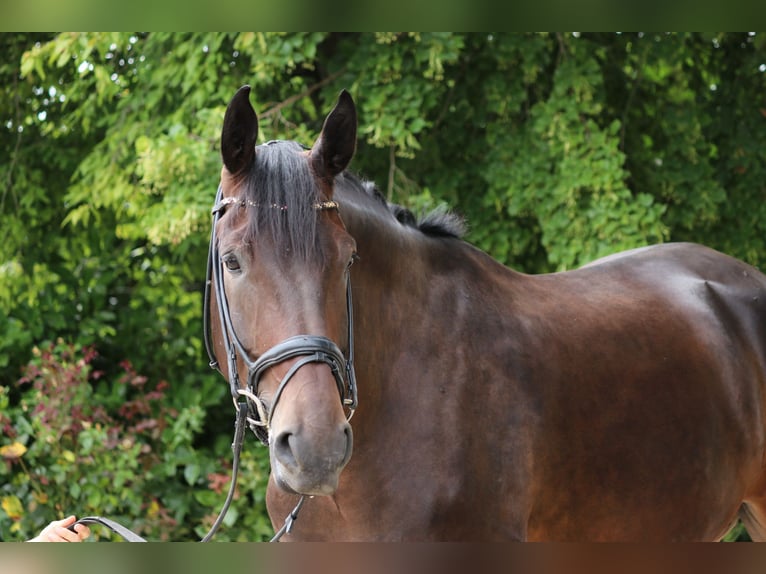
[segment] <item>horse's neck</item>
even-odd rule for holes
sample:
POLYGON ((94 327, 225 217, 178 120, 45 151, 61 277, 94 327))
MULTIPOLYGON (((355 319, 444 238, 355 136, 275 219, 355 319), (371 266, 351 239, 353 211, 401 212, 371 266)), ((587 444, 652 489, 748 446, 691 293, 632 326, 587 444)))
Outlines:
POLYGON ((466 294, 474 283, 488 280, 476 266, 476 250, 459 240, 429 237, 416 228, 399 223, 387 213, 356 209, 350 213, 347 222, 348 231, 355 238, 360 259, 350 270, 356 310, 356 326, 359 369, 371 368, 368 375, 387 385, 392 385, 390 378, 400 376, 395 370, 407 362, 426 362, 440 359, 428 351, 437 336, 446 346, 457 344, 454 339, 466 315, 482 311, 469 309, 472 303, 466 294))
POLYGON ((423 306, 423 300, 426 295, 429 276, 426 264, 428 252, 424 237, 420 231, 399 223, 387 212, 381 212, 380 208, 371 211, 367 205, 353 210, 347 220, 348 231, 356 240, 359 262, 352 267, 352 284, 364 300, 362 305, 363 313, 371 313, 383 321, 378 327, 402 328, 385 319, 404 312, 415 313, 423 306))

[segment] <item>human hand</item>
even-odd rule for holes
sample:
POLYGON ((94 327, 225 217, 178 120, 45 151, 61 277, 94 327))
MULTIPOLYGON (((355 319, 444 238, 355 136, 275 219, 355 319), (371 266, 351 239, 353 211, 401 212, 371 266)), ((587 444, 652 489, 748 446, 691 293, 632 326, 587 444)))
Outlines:
POLYGON ((90 536, 90 529, 81 523, 74 526, 75 532, 67 528, 76 522, 76 517, 73 515, 62 520, 54 521, 50 523, 41 531, 39 535, 29 541, 32 542, 81 542, 90 536))

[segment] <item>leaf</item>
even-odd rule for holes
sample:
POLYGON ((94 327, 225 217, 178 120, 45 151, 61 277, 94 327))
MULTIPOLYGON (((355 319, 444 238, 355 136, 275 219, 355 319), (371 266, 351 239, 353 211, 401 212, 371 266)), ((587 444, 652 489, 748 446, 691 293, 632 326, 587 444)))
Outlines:
POLYGON ((161 508, 156 499, 152 499, 147 509, 147 516, 152 519, 156 519, 157 516, 159 516, 161 508))
POLYGON ((49 502, 49 497, 47 493, 34 491, 33 493, 33 497, 36 502, 41 505, 45 505, 49 502))
MULTIPOLYGON (((21 75, 24 79, 31 74, 35 69, 38 59, 35 54, 33 49, 32 51, 26 52, 22 55, 21 64, 21 75)), ((44 75, 43 75, 41 79, 44 79, 44 75)))
POLYGON ((223 522, 226 527, 232 527, 236 523, 239 513, 236 507, 231 507, 224 518, 223 522))
POLYGON ((212 491, 204 490, 206 491, 195 491, 194 496, 195 500, 204 506, 209 507, 214 507, 219 504, 220 504, 222 497, 216 493, 212 491))
POLYGON ((0 447, 0 456, 6 459, 17 459, 23 456, 27 451, 27 447, 17 441, 12 444, 0 447))
POLYGON ((101 502, 103 497, 101 491, 93 489, 88 495, 87 498, 87 506, 93 509, 97 509, 101 506, 101 502))
POLYGON ((194 463, 189 463, 191 464, 187 464, 184 470, 184 476, 186 480, 189 485, 194 485, 196 482, 200 474, 200 468, 198 464, 194 463))
POLYGON ((24 513, 22 504, 19 498, 13 495, 8 495, 10 496, 3 497, 0 505, 11 520, 17 520, 21 519, 24 513))

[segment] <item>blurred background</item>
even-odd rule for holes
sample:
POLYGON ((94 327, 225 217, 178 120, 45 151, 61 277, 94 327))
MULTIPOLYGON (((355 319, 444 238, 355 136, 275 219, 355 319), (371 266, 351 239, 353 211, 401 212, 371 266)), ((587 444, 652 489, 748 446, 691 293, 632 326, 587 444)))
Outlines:
MULTIPOLYGON (((0 540, 30 539, 49 521, 70 514, 100 514, 117 519, 151 540, 193 540, 206 532, 223 501, 229 478, 233 413, 226 382, 208 367, 202 340, 202 297, 212 204, 221 167, 218 142, 225 106, 241 84, 250 84, 261 131, 259 140, 292 139, 311 145, 342 87, 351 91, 359 111, 359 144, 350 169, 376 182, 384 196, 419 213, 444 205, 468 219, 468 240, 515 269, 530 273, 562 271, 623 249, 664 241, 698 241, 762 267, 766 259, 766 34, 756 33, 29 33, 0 33, 0 498, 0 540)), ((251 436, 245 446, 237 499, 216 540, 261 541, 272 535, 264 504, 268 454, 251 436)), ((95 540, 110 537, 93 526, 95 540)))

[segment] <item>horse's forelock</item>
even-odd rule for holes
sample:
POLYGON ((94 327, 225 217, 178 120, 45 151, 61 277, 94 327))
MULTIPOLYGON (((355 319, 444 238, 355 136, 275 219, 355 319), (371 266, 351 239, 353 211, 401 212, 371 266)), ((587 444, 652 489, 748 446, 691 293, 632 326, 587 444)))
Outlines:
POLYGON ((318 256, 318 247, 316 238, 317 212, 314 207, 320 199, 320 191, 314 175, 311 170, 303 147, 295 142, 281 141, 258 146, 253 167, 244 185, 246 198, 254 205, 247 210, 250 221, 247 241, 255 241, 260 234, 269 234, 277 248, 286 250, 291 257, 312 258, 318 256))

